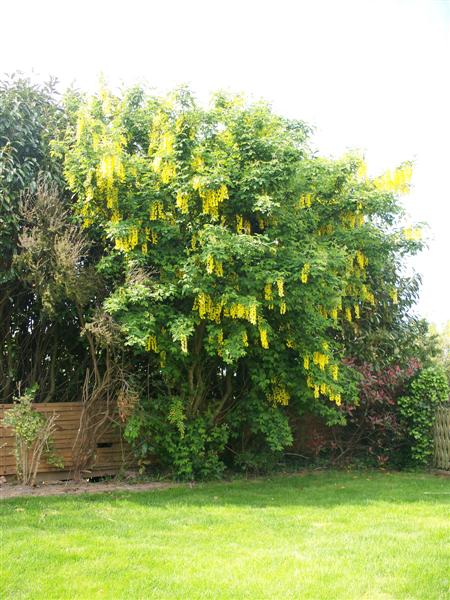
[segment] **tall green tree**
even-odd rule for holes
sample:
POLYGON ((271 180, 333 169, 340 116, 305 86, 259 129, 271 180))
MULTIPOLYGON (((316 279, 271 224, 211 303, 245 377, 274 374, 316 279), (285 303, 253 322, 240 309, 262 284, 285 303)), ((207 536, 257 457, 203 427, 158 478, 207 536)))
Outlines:
POLYGON ((166 98, 151 97, 138 87, 117 96, 103 88, 98 95, 71 102, 71 124, 64 143, 66 179, 76 198, 76 212, 91 237, 100 239, 105 251, 98 268, 112 283, 104 307, 120 327, 124 344, 134 352, 136 362, 152 356, 145 415, 131 421, 130 436, 144 433, 144 450, 165 455, 185 477, 196 471, 194 455, 213 470, 220 467, 219 457, 226 445, 237 455, 258 442, 278 452, 292 441, 285 406, 314 407, 331 421, 340 419, 336 409, 354 390, 352 373, 341 363, 347 345, 379 311, 395 312, 402 295, 411 292, 400 276, 402 257, 421 248, 418 229, 401 227, 402 212, 396 194, 408 190, 412 166, 407 163, 375 179, 368 179, 362 158, 353 154, 336 161, 317 157, 308 149, 308 126, 277 116, 263 103, 247 104, 242 98, 216 94, 209 110, 202 109, 185 88, 166 98), (160 423, 167 425, 162 436, 160 423))
POLYGON ((38 400, 73 399, 78 381, 74 374, 83 359, 76 319, 62 298, 57 310, 49 314, 50 305, 42 287, 36 286, 23 262, 24 242, 29 256, 32 244, 41 246, 34 267, 43 280, 47 275, 44 266, 51 262, 54 241, 68 224, 60 221, 69 218, 61 158, 54 155, 51 144, 64 132, 66 125, 65 113, 59 103, 54 81, 47 84, 35 84, 25 77, 14 75, 0 83, 0 402, 11 401, 19 385, 24 389, 38 383, 39 389, 38 400), (41 189, 38 211, 34 202, 41 189))

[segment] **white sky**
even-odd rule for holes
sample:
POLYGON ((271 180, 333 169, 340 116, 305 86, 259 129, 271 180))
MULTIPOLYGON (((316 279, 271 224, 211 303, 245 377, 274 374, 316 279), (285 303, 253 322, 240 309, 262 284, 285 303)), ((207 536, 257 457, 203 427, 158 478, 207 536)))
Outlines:
POLYGON ((94 89, 101 71, 112 85, 145 81, 162 91, 187 82, 202 101, 218 87, 269 100, 277 112, 304 120, 316 126, 314 142, 322 153, 338 155, 350 147, 364 150, 372 174, 408 159, 416 159, 412 194, 404 199, 413 221, 426 220, 430 226, 430 249, 413 262, 416 270, 424 274, 419 313, 439 325, 450 318, 450 233, 449 229, 450 125, 450 0, 290 0, 64 0, 4 0, 0 8, 0 73, 32 70, 41 78, 56 75, 64 86, 74 81, 83 88, 94 89))

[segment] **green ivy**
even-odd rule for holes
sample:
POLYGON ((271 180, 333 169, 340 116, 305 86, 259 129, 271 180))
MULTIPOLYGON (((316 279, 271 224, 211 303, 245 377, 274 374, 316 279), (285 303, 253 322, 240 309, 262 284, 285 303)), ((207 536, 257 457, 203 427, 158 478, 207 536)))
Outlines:
POLYGON ((418 465, 423 465, 428 463, 433 452, 433 427, 437 405, 448 399, 449 389, 445 373, 441 367, 435 366, 421 370, 413 379, 410 385, 408 394, 399 398, 398 402, 400 417, 406 426, 411 443, 411 460, 418 465))

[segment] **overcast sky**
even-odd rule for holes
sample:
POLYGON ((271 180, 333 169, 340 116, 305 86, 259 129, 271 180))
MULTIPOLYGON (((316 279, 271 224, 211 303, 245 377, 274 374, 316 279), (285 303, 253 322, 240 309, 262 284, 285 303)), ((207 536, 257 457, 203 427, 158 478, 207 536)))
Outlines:
POLYGON ((84 88, 95 89, 101 71, 112 85, 144 81, 163 92, 181 83, 188 83, 203 102, 212 90, 223 88, 270 101, 277 112, 304 120, 315 126, 314 144, 324 154, 338 155, 351 147, 364 150, 372 174, 411 158, 416 163, 412 194, 403 200, 412 220, 429 222, 430 249, 414 262, 414 268, 424 276, 418 312, 439 325, 450 318, 450 229, 450 150, 450 0, 357 0, 271 0, 64 0, 7 0, 2 2, 0 28, 0 73, 16 71, 33 72, 40 78, 56 75, 64 86, 74 81, 84 88))

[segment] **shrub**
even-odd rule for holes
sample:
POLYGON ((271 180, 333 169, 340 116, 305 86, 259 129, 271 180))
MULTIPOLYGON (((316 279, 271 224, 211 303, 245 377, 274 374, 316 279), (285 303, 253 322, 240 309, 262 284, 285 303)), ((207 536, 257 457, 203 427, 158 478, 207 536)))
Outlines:
POLYGON ((53 452, 52 435, 55 430, 56 415, 52 415, 48 419, 33 409, 32 402, 37 391, 37 386, 32 386, 26 390, 24 394, 18 397, 15 404, 8 410, 3 420, 3 425, 12 429, 15 434, 15 446, 16 468, 18 480, 25 485, 34 485, 40 460, 44 453, 49 463, 59 467, 63 466, 62 459, 53 452))
POLYGON ((409 386, 408 393, 398 399, 399 414, 405 425, 410 444, 410 458, 414 464, 423 465, 428 463, 433 451, 433 437, 432 433, 437 404, 448 400, 449 389, 445 373, 441 366, 433 366, 418 372, 417 376, 413 378, 409 386))

